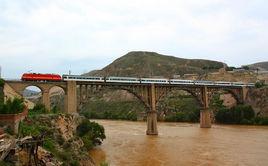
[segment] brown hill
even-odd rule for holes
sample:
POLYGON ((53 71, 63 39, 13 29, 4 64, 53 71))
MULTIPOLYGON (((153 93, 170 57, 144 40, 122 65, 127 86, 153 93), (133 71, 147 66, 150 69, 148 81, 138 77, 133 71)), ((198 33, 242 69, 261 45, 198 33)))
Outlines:
POLYGON ((151 77, 155 76, 166 77, 172 77, 175 75, 179 75, 192 73, 203 74, 203 73, 215 71, 224 66, 224 63, 215 61, 198 59, 186 59, 163 55, 154 52, 134 51, 129 53, 117 59, 113 62, 107 66, 100 70, 95 70, 83 75, 106 76, 122 76, 145 77, 151 77))
POLYGON ((264 62, 255 63, 250 65, 248 65, 248 66, 253 69, 256 69, 257 68, 261 71, 268 71, 268 61, 264 62))

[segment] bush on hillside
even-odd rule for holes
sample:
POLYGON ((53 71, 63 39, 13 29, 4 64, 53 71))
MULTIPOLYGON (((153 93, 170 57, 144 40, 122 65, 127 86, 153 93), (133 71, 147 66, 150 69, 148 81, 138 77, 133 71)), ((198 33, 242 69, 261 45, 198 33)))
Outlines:
POLYGON ((85 146, 86 149, 90 149, 94 146, 96 145, 100 145, 102 142, 102 140, 106 138, 104 131, 104 127, 100 125, 99 124, 94 122, 90 122, 90 121, 86 119, 84 120, 83 120, 81 124, 77 126, 77 135, 82 138, 83 142, 84 142, 85 146))
POLYGON ((255 113, 251 106, 245 105, 238 105, 230 109, 224 108, 219 109, 215 116, 217 122, 231 124, 252 124, 252 120, 254 120, 255 113))
POLYGON ((254 120, 254 124, 259 125, 268 125, 268 117, 255 117, 254 120))
POLYGON ((31 109, 29 109, 29 115, 32 116, 42 114, 47 114, 48 112, 48 111, 45 106, 46 105, 42 104, 39 103, 37 104, 31 109))
POLYGON ((0 78, 0 87, 4 87, 5 81, 4 80, 0 78))
POLYGON ((265 86, 264 82, 261 82, 259 81, 255 83, 255 87, 257 88, 261 88, 265 86))
POLYGON ((12 100, 13 99, 9 99, 5 102, 7 103, 0 103, 0 114, 17 114, 23 112, 23 111, 25 107, 23 99, 19 98, 15 98, 12 100))

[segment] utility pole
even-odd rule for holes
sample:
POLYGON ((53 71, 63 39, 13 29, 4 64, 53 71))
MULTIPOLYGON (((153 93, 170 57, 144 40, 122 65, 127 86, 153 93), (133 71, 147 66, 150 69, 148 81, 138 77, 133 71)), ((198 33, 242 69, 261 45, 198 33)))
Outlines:
POLYGON ((2 67, 0 65, 0 78, 2 78, 1 71, 2 73, 2 67))

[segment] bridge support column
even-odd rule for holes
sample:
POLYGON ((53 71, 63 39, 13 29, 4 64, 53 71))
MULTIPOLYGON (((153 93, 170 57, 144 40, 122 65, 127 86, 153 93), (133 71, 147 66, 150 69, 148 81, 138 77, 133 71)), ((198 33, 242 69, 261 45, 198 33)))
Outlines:
POLYGON ((42 98, 42 102, 47 110, 50 111, 50 103, 49 92, 47 91, 43 91, 42 98))
POLYGON ((201 110, 200 115, 200 128, 211 128, 211 122, 210 111, 207 109, 203 109, 205 110, 201 110))
POLYGON ((200 111, 200 127, 203 128, 211 128, 211 124, 210 111, 208 108, 209 108, 208 91, 206 86, 202 88, 202 98, 204 106, 204 109, 200 111))
POLYGON ((151 109, 148 113, 147 116, 147 129, 146 134, 149 135, 158 135, 157 126, 157 116, 156 105, 156 101, 155 88, 154 84, 151 85, 150 96, 150 101, 151 109))
POLYGON ((77 111, 77 98, 76 83, 75 81, 67 81, 67 101, 66 103, 67 107, 66 105, 67 109, 67 113, 76 113, 77 111))
POLYGON ((247 95, 248 91, 248 88, 246 87, 242 87, 242 96, 243 104, 246 100, 247 95))

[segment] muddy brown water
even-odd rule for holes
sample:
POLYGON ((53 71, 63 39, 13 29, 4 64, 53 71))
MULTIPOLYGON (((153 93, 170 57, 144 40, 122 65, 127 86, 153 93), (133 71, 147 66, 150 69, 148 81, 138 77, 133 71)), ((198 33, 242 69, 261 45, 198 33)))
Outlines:
POLYGON ((214 125, 209 129, 199 128, 199 124, 177 123, 158 123, 159 136, 148 136, 145 134, 146 128, 146 122, 140 122, 119 121, 103 120, 94 120, 104 126, 107 138, 102 145, 89 152, 97 164, 98 164, 105 160, 112 166, 143 166, 166 166, 191 165, 195 166, 198 165, 203 166, 210 165, 212 166, 217 165, 221 166, 225 165, 246 166, 268 166, 268 126, 250 126, 228 125, 214 125))

